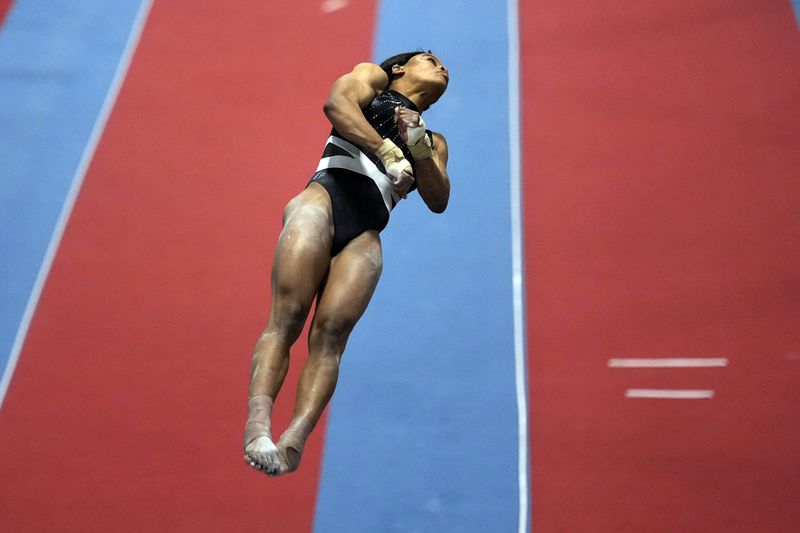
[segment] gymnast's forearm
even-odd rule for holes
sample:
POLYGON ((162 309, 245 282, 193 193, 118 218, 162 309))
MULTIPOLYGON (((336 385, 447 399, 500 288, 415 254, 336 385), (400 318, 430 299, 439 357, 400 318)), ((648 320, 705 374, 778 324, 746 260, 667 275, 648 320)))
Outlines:
POLYGON ((416 167, 416 175, 417 187, 422 198, 431 211, 438 213, 444 212, 448 204, 450 192, 450 181, 446 172, 441 169, 433 158, 420 160, 415 163, 416 167))

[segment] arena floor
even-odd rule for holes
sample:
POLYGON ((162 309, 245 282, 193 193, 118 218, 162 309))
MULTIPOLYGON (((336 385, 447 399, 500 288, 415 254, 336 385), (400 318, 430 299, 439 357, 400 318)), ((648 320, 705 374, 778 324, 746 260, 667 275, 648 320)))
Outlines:
MULTIPOLYGON (((800 30, 791 1, 736 0, 479 2, 367 0, 87 1, 0 0, 0 371, 0 530, 11 531, 521 532, 791 532, 800 524, 800 433, 796 419, 800 396, 800 30), (250 355, 269 313, 269 270, 283 207, 311 178, 330 128, 321 109, 332 82, 356 64, 419 48, 432 49, 451 70, 450 88, 425 121, 448 138, 452 195, 447 213, 432 215, 416 195, 397 207, 383 236, 384 272, 375 297, 347 346, 336 396, 308 444, 298 473, 273 480, 247 467, 240 460, 250 355)), ((287 425, 306 343, 300 340, 273 422, 280 429, 287 425)))

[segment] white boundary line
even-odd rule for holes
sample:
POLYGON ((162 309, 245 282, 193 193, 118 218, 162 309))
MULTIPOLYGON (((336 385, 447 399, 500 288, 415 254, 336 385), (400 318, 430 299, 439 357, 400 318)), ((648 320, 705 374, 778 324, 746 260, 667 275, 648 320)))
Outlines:
POLYGON ((519 25, 517 0, 507 0, 508 57, 508 84, 510 201, 512 244, 512 272, 516 400, 518 413, 518 466, 519 502, 518 533, 528 533, 528 510, 529 494, 528 471, 528 416, 526 374, 526 352, 524 282, 523 272, 521 150, 520 105, 519 25))
POLYGON ((8 362, 0 380, 0 408, 1 408, 28 332, 32 318, 39 301, 43 289, 85 176, 116 100, 138 43, 154 0, 143 0, 135 18, 126 44, 86 146, 74 175, 49 243, 25 309, 10 353, 8 362))
POLYGON ((721 367, 726 367, 730 361, 726 358, 620 358, 608 360, 608 366, 612 368, 698 368, 721 367))
POLYGON ((625 398, 640 398, 663 399, 712 399, 714 396, 714 390, 676 390, 654 389, 628 389, 625 394, 625 398))

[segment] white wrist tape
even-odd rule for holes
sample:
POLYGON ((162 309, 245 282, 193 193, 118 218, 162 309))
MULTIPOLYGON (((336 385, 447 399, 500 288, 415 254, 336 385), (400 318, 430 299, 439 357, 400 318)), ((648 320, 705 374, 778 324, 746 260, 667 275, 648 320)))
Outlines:
POLYGON ((416 144, 425 137, 426 127, 425 123, 422 117, 420 115, 419 121, 419 125, 415 127, 411 127, 407 128, 408 142, 406 143, 410 146, 416 144))
POLYGON ((415 160, 428 159, 432 157, 432 145, 429 137, 426 132, 426 126, 421 116, 420 118, 418 126, 409 128, 407 129, 408 139, 407 145, 415 160))
POLYGON ((411 166, 400 148, 387 138, 383 140, 382 144, 375 152, 383 164, 387 173, 392 177, 399 177, 404 171, 409 174, 413 174, 411 166))
POLYGON ((415 160, 420 160, 432 158, 432 146, 430 138, 426 133, 422 139, 415 144, 409 144, 407 145, 412 155, 415 160))

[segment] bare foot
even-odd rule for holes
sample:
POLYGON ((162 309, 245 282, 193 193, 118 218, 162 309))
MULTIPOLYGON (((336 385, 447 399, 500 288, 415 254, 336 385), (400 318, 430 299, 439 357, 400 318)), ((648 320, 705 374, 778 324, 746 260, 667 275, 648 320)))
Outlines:
POLYGON ((281 468, 281 462, 278 448, 276 446, 269 437, 265 435, 260 435, 253 440, 245 447, 244 458, 245 462, 257 470, 262 471, 271 476, 279 475, 281 468))
POLYGON ((248 418, 245 426, 244 441, 244 460, 250 466, 269 475, 279 475, 281 468, 279 450, 271 439, 270 420, 273 403, 272 397, 264 395, 255 395, 248 400, 248 418))

